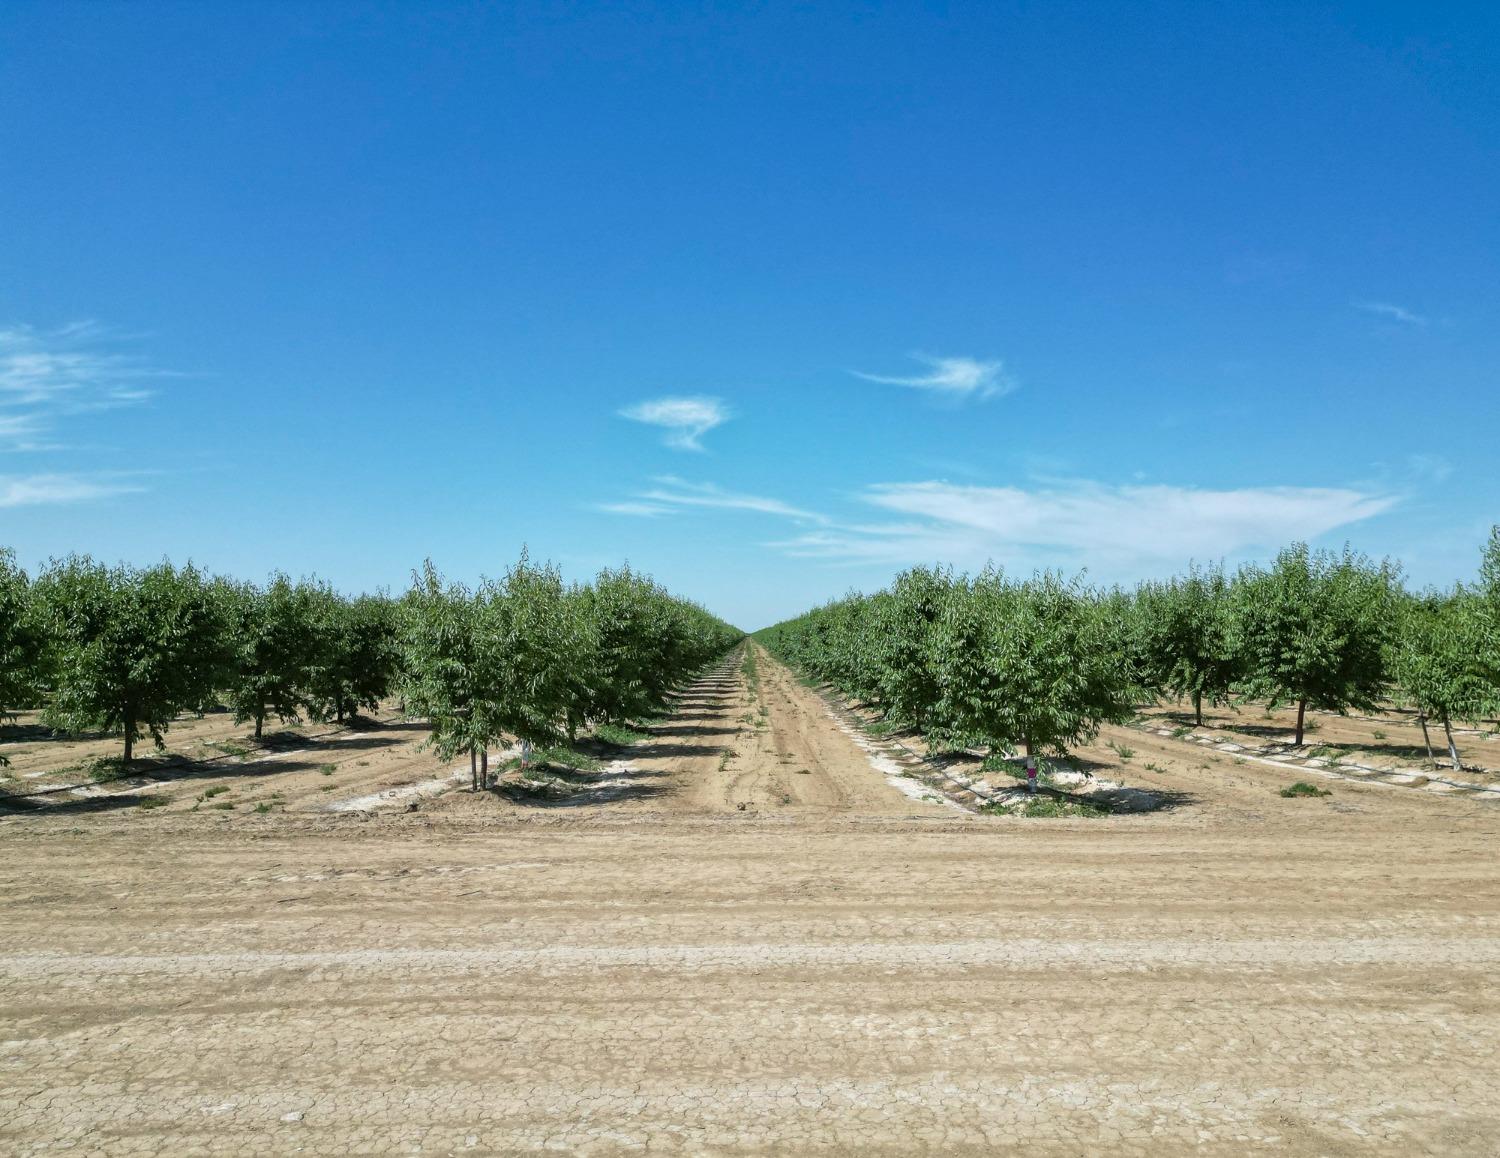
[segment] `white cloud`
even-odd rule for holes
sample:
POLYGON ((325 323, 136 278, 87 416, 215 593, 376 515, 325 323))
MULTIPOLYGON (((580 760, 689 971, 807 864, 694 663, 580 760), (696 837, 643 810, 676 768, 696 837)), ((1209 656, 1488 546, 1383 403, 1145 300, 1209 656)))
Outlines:
POLYGON ((1011 392, 1018 385, 1004 370, 1003 364, 1000 360, 982 361, 966 357, 951 357, 937 358, 914 354, 915 359, 930 367, 930 373, 917 376, 885 376, 853 371, 856 376, 872 382, 922 389, 956 398, 987 398, 1011 392))
POLYGON ((597 504, 594 509, 607 513, 634 517, 655 518, 672 512, 670 508, 659 504, 629 501, 625 502, 597 504))
POLYGON ((175 375, 146 365, 138 356, 118 350, 121 337, 92 322, 79 322, 49 332, 23 325, 0 329, 0 449, 19 450, 41 449, 35 439, 65 416, 137 404, 154 394, 143 382, 175 375))
POLYGON ((141 491, 141 487, 127 483, 74 474, 36 474, 27 476, 0 476, 0 508, 73 503, 141 491))
POLYGON ((1453 463, 1441 456, 1430 454, 1411 454, 1406 457, 1407 471, 1420 481, 1437 483, 1444 481, 1453 475, 1455 469, 1453 463))
POLYGON ((731 415, 722 400, 706 397, 665 397, 659 399, 646 401, 621 411, 621 416, 634 421, 661 427, 667 431, 665 443, 677 449, 703 451, 701 439, 704 434, 727 421, 731 415))
POLYGON ((1085 567, 1123 578, 1161 564, 1179 566, 1191 559, 1214 559, 1274 548, 1294 540, 1308 540, 1391 509, 1396 498, 1344 488, 1269 487, 1215 490, 1168 486, 1110 486, 1085 481, 1029 490, 1013 487, 956 486, 942 481, 870 486, 860 497, 871 506, 906 517, 903 521, 868 526, 821 529, 776 545, 796 556, 894 564, 941 560, 972 567, 990 559, 1016 567, 1085 567))
POLYGON ((1392 303, 1368 301, 1354 302, 1354 308, 1407 325, 1418 326, 1427 326, 1429 319, 1403 307, 1392 303))
POLYGON ((672 476, 662 476, 652 480, 654 486, 629 497, 626 501, 597 504, 595 509, 614 514, 648 518, 654 518, 696 509, 728 510, 770 515, 804 523, 826 524, 828 520, 818 514, 769 497, 727 491, 713 484, 688 482, 672 476))
POLYGON ((39 416, 30 413, 8 414, 0 412, 0 448, 15 450, 30 450, 42 448, 37 441, 42 429, 42 423, 39 416))

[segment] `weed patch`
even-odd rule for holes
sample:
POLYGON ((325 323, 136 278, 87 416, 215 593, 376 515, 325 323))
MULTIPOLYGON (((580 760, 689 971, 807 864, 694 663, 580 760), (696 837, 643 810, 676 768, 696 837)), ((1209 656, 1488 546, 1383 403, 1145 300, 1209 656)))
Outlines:
POLYGON ((1330 791, 1305 782, 1297 782, 1280 790, 1279 795, 1287 798, 1310 797, 1325 797, 1331 795, 1330 791))
POLYGON ((1021 816, 1029 818, 1077 818, 1096 819, 1110 816, 1109 810, 1084 802, 1060 799, 1047 795, 1039 795, 1008 807, 998 804, 983 805, 979 811, 994 815, 1021 816))
POLYGON ((602 763, 598 760, 564 746, 555 746, 536 751, 534 758, 534 766, 543 766, 585 772, 595 772, 603 767, 602 763))
POLYGON ((128 773, 122 758, 118 757, 104 757, 89 761, 82 765, 82 769, 91 780, 97 783, 106 783, 120 779, 128 773))
POLYGON ((594 729, 593 735, 597 739, 607 744, 618 747, 626 747, 641 742, 650 738, 649 734, 627 726, 612 724, 603 724, 594 729))

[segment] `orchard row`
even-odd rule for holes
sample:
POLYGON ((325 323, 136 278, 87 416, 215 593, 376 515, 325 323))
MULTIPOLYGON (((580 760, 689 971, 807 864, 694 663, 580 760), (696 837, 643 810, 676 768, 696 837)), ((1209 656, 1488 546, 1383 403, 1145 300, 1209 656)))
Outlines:
POLYGON ((53 562, 32 579, 16 565, 12 552, 0 550, 0 712, 39 707, 46 722, 59 730, 122 734, 127 763, 137 740, 148 735, 158 743, 181 713, 226 708, 261 735, 266 720, 341 719, 398 694, 410 714, 429 718, 438 754, 485 753, 505 735, 542 745, 573 735, 585 723, 622 721, 651 712, 675 683, 737 643, 742 633, 627 568, 604 571, 589 585, 566 585, 556 568, 523 557, 500 578, 472 588, 444 581, 428 562, 403 597, 343 596, 325 584, 276 576, 263 586, 207 575, 190 566, 110 567, 83 556, 53 562))
POLYGON ((971 578, 940 568, 912 568, 876 595, 854 595, 758 633, 757 638, 783 661, 921 731, 936 750, 985 745, 998 752, 1059 753, 1093 738, 1102 723, 1127 721, 1141 704, 1159 697, 1190 698, 1200 725, 1203 705, 1248 700, 1298 707, 1295 744, 1302 745, 1306 710, 1373 710, 1392 699, 1416 711, 1425 731, 1429 720, 1443 724, 1455 769, 1460 763, 1450 724, 1479 721, 1500 714, 1500 527, 1484 548, 1478 580, 1444 592, 1409 593, 1396 566, 1351 553, 1312 552, 1300 543, 1281 552, 1270 567, 1248 566, 1229 576, 1220 566, 1191 570, 1184 578, 1101 592, 1047 573, 1020 582, 990 568, 971 578))

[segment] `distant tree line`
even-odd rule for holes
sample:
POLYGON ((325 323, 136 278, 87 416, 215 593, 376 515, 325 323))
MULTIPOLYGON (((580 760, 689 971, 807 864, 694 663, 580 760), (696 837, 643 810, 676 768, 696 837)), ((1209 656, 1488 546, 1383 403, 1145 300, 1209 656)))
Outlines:
POLYGON ((341 721, 399 695, 409 713, 432 721, 432 742, 444 760, 464 751, 485 764, 489 748, 506 735, 541 745, 572 736, 587 723, 626 720, 654 709, 676 683, 741 640, 742 633, 628 568, 602 572, 592 585, 565 584, 556 568, 523 558, 499 580, 471 589, 445 582, 427 562, 404 597, 342 595, 325 583, 274 575, 263 586, 207 575, 191 566, 113 567, 79 555, 52 561, 33 578, 17 565, 13 551, 0 548, 0 716, 38 707, 46 724, 66 732, 98 731, 123 737, 123 759, 132 760, 136 742, 148 736, 159 746, 172 722, 183 714, 227 708, 261 738, 266 722, 341 721))
POLYGON ((1307 708, 1343 713, 1375 709, 1392 700, 1415 711, 1425 733, 1440 724, 1454 768, 1461 766, 1452 724, 1481 722, 1500 713, 1500 527, 1492 530, 1476 580, 1445 591, 1408 592, 1395 565, 1350 552, 1313 552, 1304 544, 1289 545, 1269 566, 1247 565, 1231 576, 1221 567, 1196 568, 1171 581, 1143 583, 1133 590, 1097 590, 1050 573, 1017 580, 992 567, 970 577, 941 567, 908 569, 886 591, 848 596, 756 634, 756 638, 783 661, 923 733, 936 750, 982 745, 1001 751, 1059 754, 1094 737, 1102 723, 1128 721, 1142 704, 1160 697, 1189 700, 1200 725, 1204 706, 1249 700, 1297 707, 1294 744, 1304 743, 1307 708))

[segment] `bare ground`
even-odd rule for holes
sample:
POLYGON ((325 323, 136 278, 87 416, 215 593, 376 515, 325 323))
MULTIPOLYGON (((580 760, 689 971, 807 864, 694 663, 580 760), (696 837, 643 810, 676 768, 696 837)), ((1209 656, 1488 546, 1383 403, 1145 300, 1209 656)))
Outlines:
POLYGON ((901 792, 832 721, 822 700, 761 654, 758 693, 730 665, 686 691, 672 717, 561 800, 450 791, 419 803, 338 814, 327 804, 450 776, 398 721, 311 741, 281 769, 253 761, 127 791, 118 802, 64 794, 37 808, 0 814, 0 1151, 24 1155, 64 1147, 80 1153, 665 1152, 750 1153, 978 1151, 1010 1146, 1031 1153, 1494 1153, 1500 1134, 1500 880, 1496 802, 1370 783, 1333 783, 1329 798, 1281 799, 1288 772, 1182 739, 1119 728, 1081 755, 1111 777, 1173 794, 1174 808, 1095 821, 973 816, 901 792))

